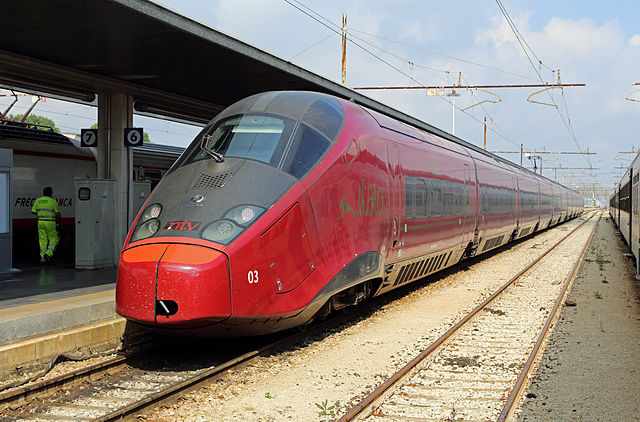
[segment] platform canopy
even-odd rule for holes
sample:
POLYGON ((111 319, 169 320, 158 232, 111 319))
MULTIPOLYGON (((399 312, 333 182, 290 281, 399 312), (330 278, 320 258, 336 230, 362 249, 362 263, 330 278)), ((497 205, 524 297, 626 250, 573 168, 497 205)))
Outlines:
POLYGON ((95 93, 125 92, 134 96, 136 111, 201 122, 207 121, 231 103, 255 93, 271 90, 313 90, 351 99, 380 111, 389 111, 383 105, 344 87, 148 0, 20 0, 3 2, 0 18, 0 86, 57 95, 84 101, 92 101, 95 93))
POLYGON ((433 126, 277 57, 222 33, 149 0, 16 0, 3 2, 0 17, 0 86, 29 92, 93 102, 96 94, 123 93, 134 96, 134 111, 189 122, 205 123, 230 104, 255 93, 273 90, 307 90, 327 93, 350 100, 485 154, 483 150, 433 126))

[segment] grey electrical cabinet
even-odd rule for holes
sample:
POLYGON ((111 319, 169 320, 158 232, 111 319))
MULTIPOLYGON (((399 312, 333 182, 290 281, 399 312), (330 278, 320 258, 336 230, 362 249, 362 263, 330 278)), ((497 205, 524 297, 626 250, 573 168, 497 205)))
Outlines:
POLYGON ((133 184, 133 208, 132 217, 134 218, 142 207, 148 198, 150 194, 151 190, 151 183, 143 181, 135 181, 133 184))
POLYGON ((115 181, 102 179, 75 179, 76 206, 75 227, 76 248, 75 253, 75 269, 93 269, 111 266, 115 266, 114 257, 114 226, 115 204, 115 181))
POLYGON ((13 150, 7 149, 0 149, 0 252, 0 280, 10 278, 12 273, 12 182, 13 156, 13 150))

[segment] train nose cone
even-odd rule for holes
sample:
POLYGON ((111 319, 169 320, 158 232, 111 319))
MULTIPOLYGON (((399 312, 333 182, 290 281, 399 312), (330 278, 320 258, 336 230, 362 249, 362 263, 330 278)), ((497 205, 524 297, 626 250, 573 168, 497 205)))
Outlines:
POLYGON ((144 323, 153 323, 164 326, 197 327, 221 321, 229 317, 231 312, 230 284, 227 260, 225 255, 215 250, 195 245, 181 244, 152 244, 130 249, 122 253, 118 270, 118 279, 116 293, 116 311, 123 316, 144 323))

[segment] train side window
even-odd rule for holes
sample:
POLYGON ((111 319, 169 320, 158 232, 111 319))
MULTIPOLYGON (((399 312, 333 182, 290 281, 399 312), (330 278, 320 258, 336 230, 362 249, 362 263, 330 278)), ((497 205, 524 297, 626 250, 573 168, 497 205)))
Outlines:
POLYGON ((283 170, 296 178, 300 178, 306 174, 318 161, 330 145, 330 141, 318 132, 305 125, 300 125, 294 137, 283 166, 283 170))
POLYGON ((405 176, 405 217, 408 219, 415 217, 414 208, 415 210, 414 203, 414 195, 413 182, 415 178, 411 176, 405 176))
POLYGON ((336 100, 332 99, 325 100, 317 100, 308 108, 303 118, 304 121, 325 135, 330 139, 334 140, 338 134, 343 124, 344 118, 342 108, 336 100))
POLYGON ((431 211, 431 217, 437 217, 443 215, 444 204, 441 187, 439 181, 434 180, 433 189, 433 199, 431 211))
POLYGON ((427 216, 427 200, 426 202, 427 187, 426 182, 424 178, 418 178, 415 191, 415 205, 414 215, 418 218, 427 216))

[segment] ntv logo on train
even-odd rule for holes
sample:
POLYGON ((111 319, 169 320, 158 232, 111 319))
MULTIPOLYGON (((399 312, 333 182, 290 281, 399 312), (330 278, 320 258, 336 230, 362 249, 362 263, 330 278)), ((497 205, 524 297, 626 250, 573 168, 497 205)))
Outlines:
POLYGON ((352 214, 356 219, 362 216, 376 216, 381 215, 384 209, 384 197, 382 188, 377 188, 375 181, 374 181, 373 185, 366 185, 363 178, 358 188, 358 197, 355 209, 348 201, 346 195, 340 202, 340 208, 342 213, 338 220, 340 220, 348 213, 352 214))
POLYGON ((194 230, 202 224, 199 222, 183 220, 178 221, 171 221, 167 222, 163 228, 163 230, 173 230, 190 231, 194 230))

